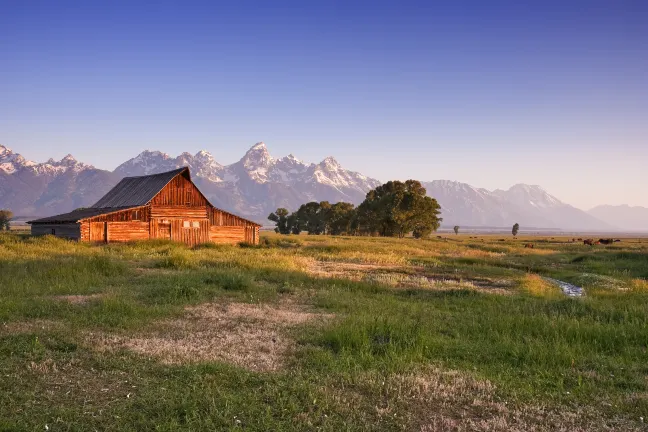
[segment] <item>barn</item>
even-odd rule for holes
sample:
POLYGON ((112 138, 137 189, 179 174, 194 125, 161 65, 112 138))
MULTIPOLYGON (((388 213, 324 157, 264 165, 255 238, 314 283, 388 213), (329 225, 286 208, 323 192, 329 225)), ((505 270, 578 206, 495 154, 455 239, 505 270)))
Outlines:
POLYGON ((122 242, 135 240, 164 239, 185 243, 191 246, 207 242, 235 244, 241 242, 259 244, 259 224, 216 208, 209 202, 192 181, 188 166, 171 171, 152 175, 124 178, 93 206, 75 210, 69 213, 29 221, 33 235, 52 235, 87 242, 122 242))

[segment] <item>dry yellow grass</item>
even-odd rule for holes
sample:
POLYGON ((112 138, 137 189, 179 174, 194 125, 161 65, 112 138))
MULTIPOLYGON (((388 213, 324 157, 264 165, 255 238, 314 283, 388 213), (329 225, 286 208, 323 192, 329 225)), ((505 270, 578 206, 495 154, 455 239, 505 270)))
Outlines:
POLYGON ((561 295, 560 288, 553 284, 547 281, 540 276, 535 274, 527 274, 522 281, 522 285, 525 291, 535 296, 542 297, 555 297, 561 295))
POLYGON ((214 361, 223 361, 257 371, 268 371, 280 369, 287 355, 294 349, 294 342, 287 331, 291 327, 316 319, 320 320, 330 318, 332 315, 313 313, 300 306, 286 303, 277 306, 234 303, 223 305, 211 303, 187 308, 184 316, 177 319, 156 322, 149 331, 126 335, 93 332, 86 335, 87 342, 92 347, 101 351, 113 351, 117 349, 127 349, 141 354, 159 359, 163 364, 179 364, 214 361))

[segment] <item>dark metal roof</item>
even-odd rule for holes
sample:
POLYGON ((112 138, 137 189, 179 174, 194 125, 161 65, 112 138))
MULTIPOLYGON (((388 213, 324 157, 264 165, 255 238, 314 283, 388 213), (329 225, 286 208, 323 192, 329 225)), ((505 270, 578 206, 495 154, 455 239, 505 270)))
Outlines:
POLYGON ((189 168, 184 167, 172 171, 151 175, 135 177, 125 177, 103 197, 90 208, 104 208, 127 207, 132 207, 145 205, 159 192, 176 176, 189 168))
POLYGON ((68 213, 57 215, 29 221, 27 223, 31 224, 36 223, 77 223, 79 220, 97 216, 123 210, 130 207, 119 207, 117 208, 88 208, 78 209, 68 213))

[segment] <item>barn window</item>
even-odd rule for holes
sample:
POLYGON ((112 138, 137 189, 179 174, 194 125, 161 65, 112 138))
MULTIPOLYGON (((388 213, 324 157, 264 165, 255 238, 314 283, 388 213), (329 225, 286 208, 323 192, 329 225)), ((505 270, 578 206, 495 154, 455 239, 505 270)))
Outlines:
POLYGON ((191 195, 192 195, 190 190, 187 190, 185 194, 186 196, 185 201, 187 206, 191 204, 191 195))
POLYGON ((190 228, 191 224, 190 226, 190 221, 183 221, 183 228, 190 228))
POLYGON ((132 213, 132 220, 140 220, 140 215, 141 211, 139 210, 134 210, 132 213))
POLYGON ((200 225, 199 221, 193 221, 192 223, 192 227, 195 228, 199 228, 200 226, 200 225))

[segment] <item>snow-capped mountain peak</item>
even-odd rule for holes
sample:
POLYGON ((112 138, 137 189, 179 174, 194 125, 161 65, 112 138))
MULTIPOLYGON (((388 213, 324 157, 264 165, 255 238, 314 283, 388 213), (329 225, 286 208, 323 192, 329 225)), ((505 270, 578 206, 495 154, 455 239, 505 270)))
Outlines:
POLYGON ((76 172, 95 168, 89 165, 79 162, 70 154, 67 155, 59 161, 55 161, 52 157, 44 163, 38 163, 25 159, 22 155, 15 153, 7 147, 0 145, 0 170, 7 174, 13 174, 25 169, 30 170, 37 175, 52 174, 65 172, 69 170, 76 172))
POLYGON ((0 171, 4 172, 7 174, 12 174, 21 168, 27 165, 34 165, 34 163, 30 161, 26 161, 24 157, 19 154, 14 153, 10 148, 0 145, 0 171))

